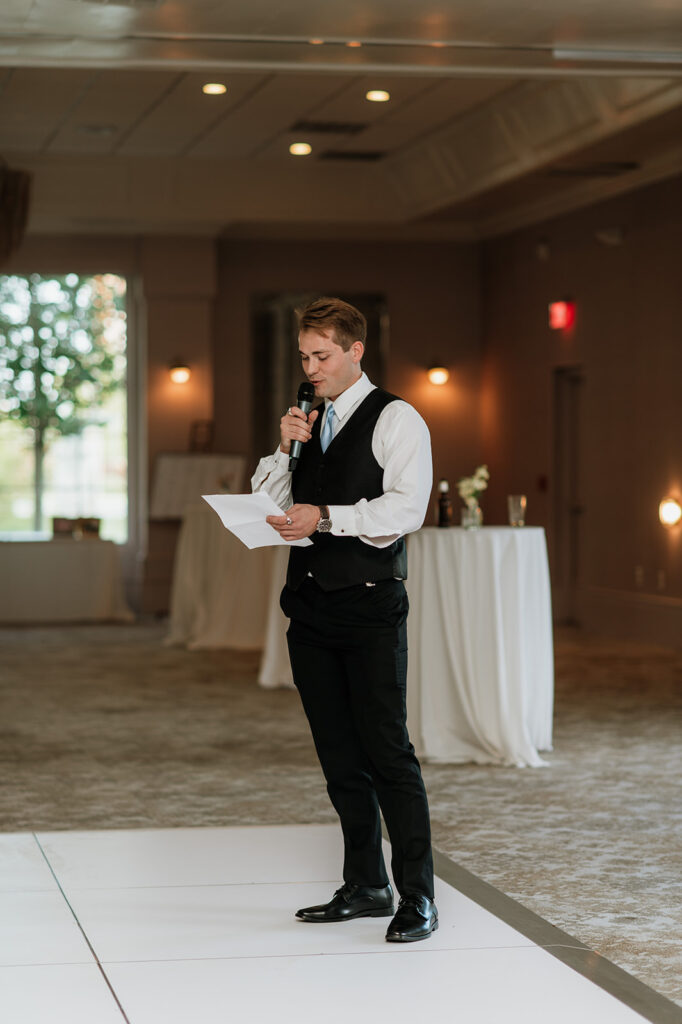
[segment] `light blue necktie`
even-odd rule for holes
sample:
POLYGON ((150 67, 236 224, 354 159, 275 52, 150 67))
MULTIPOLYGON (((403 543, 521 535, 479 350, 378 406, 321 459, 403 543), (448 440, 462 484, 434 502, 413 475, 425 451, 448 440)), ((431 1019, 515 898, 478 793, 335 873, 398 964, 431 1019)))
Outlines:
POLYGON ((320 440, 322 451, 325 453, 333 437, 333 425, 334 409, 333 404, 330 403, 327 412, 327 416, 320 440))

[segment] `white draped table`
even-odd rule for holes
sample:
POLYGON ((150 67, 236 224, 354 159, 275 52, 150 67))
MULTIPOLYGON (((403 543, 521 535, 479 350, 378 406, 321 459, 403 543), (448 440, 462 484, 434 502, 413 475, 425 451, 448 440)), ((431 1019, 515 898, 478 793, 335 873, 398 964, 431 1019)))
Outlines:
POLYGON ((0 542, 0 623, 15 623, 82 621, 132 620, 133 616, 125 601, 118 547, 114 542, 97 539, 58 539, 42 541, 22 541, 0 542))
POLYGON ((194 649, 211 648, 263 649, 266 637, 278 626, 283 638, 287 622, 278 607, 272 609, 272 594, 281 591, 284 582, 288 549, 284 546, 249 549, 223 526, 218 516, 204 501, 188 508, 179 535, 174 566, 170 611, 170 631, 165 641, 166 645, 183 645, 194 649))
MULTIPOLYGON (((408 724, 417 752, 427 760, 450 763, 465 762, 536 766, 543 764, 539 751, 552 749, 553 655, 550 589, 545 538, 542 528, 486 527, 478 531, 426 528, 407 537, 410 611, 408 619, 408 724)), ((287 622, 279 606, 279 595, 285 579, 288 547, 248 549, 223 527, 217 515, 205 504, 190 507, 181 531, 176 557, 171 606, 171 628, 166 642, 196 648, 219 647, 263 650, 258 681, 264 687, 293 686, 285 636, 287 622)))
POLYGON ((553 653, 550 584, 544 530, 532 527, 519 528, 489 527, 478 530, 429 528, 420 530, 408 538, 408 592, 411 606, 408 618, 408 722, 414 746, 427 760, 451 763, 466 762, 537 766, 543 764, 539 751, 552 749, 553 653))

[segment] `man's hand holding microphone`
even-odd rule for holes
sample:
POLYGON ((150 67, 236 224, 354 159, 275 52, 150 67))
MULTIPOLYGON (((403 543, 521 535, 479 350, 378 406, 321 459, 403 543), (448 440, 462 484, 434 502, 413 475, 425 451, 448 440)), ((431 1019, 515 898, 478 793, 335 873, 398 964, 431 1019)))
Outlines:
MULTIPOLYGON (((310 440, 312 433, 311 428, 319 414, 318 410, 310 411, 315 390, 309 382, 303 382, 299 388, 296 407, 290 407, 280 420, 280 452, 290 455, 289 470, 295 469, 303 444, 310 440)), ((316 505, 296 504, 287 510, 284 516, 268 516, 266 521, 287 541, 302 539, 314 533, 321 516, 320 510, 316 505)))

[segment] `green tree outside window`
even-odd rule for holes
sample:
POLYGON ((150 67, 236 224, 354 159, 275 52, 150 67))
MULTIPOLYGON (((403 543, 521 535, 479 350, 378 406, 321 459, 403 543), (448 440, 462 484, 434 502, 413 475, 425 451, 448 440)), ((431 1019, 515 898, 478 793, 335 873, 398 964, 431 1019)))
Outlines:
POLYGON ((88 426, 99 423, 98 411, 109 396, 125 386, 126 363, 125 350, 125 279, 109 274, 85 276, 70 274, 62 276, 8 276, 0 279, 0 417, 16 421, 31 434, 34 462, 33 487, 33 518, 35 531, 41 530, 43 511, 43 467, 47 448, 57 438, 81 433, 88 426))

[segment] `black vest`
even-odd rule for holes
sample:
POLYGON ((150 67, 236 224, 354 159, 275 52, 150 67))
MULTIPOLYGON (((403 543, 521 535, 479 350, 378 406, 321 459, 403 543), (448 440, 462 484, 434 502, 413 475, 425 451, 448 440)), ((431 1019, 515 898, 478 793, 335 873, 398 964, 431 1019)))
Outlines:
MULTIPOLYGON (((352 505, 363 498, 370 500, 383 494, 383 470, 372 453, 372 436, 379 417, 384 408, 397 397, 377 387, 369 393, 323 454, 320 443, 320 435, 323 407, 312 428, 312 437, 303 447, 298 464, 292 475, 293 502, 314 505, 352 505)), ((288 586, 296 590, 310 572, 323 590, 335 590, 354 585, 394 578, 406 579, 407 563, 405 543, 402 537, 386 548, 377 548, 356 538, 316 532, 311 535, 313 546, 291 547, 287 579, 288 586)))

